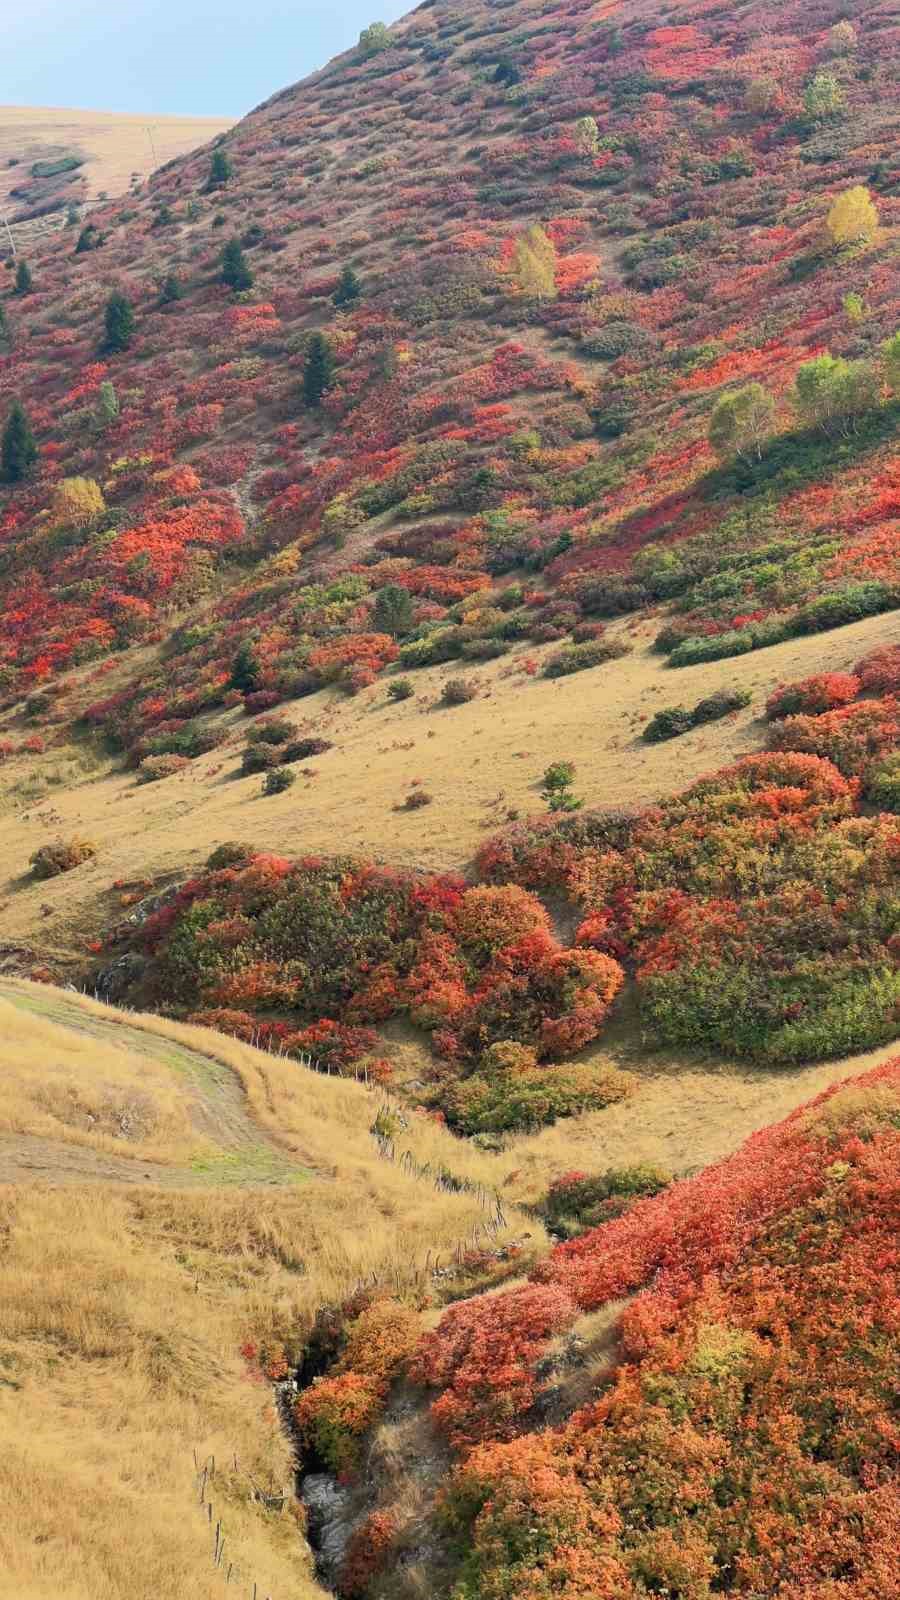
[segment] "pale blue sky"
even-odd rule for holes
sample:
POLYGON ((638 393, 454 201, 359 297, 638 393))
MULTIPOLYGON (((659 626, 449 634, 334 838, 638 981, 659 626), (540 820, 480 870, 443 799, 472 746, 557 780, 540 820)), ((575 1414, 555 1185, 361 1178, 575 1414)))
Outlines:
POLYGON ((153 113, 242 115, 274 91, 296 81, 357 41, 360 29, 375 19, 391 22, 411 9, 416 0, 266 0, 18 0, 7 0, 2 29, 0 103, 153 113))

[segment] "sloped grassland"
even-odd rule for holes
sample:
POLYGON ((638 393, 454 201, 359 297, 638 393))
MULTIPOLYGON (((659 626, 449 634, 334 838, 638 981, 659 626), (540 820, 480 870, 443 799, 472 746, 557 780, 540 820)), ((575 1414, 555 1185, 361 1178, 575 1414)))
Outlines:
MULTIPOLYGON (((446 1263, 487 1214, 474 1185, 490 1190, 506 1176, 504 1166, 421 1119, 398 1135, 420 1164, 448 1168, 474 1188, 453 1192, 380 1157, 370 1129, 377 1106, 365 1087, 322 1077, 207 1031, 116 1012, 49 987, 3 981, 5 1097, 0 1144, 2 1248, 0 1307, 0 1546, 3 1596, 149 1600, 162 1589, 218 1597, 231 1564, 233 1592, 299 1596, 319 1594, 291 1490, 291 1457, 267 1381, 284 1374, 319 1306, 351 1295, 362 1278, 411 1288, 438 1255, 446 1263), (221 1522, 228 1553, 218 1571, 213 1564, 215 1522, 221 1522), (201 1506, 194 1465, 216 1462, 201 1506), (289 1491, 283 1515, 267 1508, 255 1491, 273 1494, 289 1491)), ((509 1224, 495 1235, 496 1251, 520 1239, 518 1259, 527 1262, 542 1238, 540 1224, 507 1205, 509 1224)), ((470 1280, 460 1266, 456 1292, 470 1280)))

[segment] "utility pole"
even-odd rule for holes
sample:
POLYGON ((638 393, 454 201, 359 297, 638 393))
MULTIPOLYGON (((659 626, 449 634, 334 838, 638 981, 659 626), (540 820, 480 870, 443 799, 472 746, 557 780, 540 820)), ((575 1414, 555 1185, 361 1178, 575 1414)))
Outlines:
POLYGON ((151 149, 154 165, 156 165, 158 160, 155 144, 151 127, 148 125, 144 127, 147 134, 151 149))
POLYGON ((2 220, 6 231, 13 259, 17 259, 17 251, 15 243, 7 218, 5 211, 2 215, 2 220))

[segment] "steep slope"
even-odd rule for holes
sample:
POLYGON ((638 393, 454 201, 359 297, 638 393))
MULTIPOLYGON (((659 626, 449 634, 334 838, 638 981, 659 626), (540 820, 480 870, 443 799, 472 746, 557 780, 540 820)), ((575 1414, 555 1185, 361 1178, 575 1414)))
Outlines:
MULTIPOLYGON (((541 1597, 700 1600, 719 1594, 769 1600, 869 1600, 897 1590, 897 1230, 900 1214, 900 1064, 896 1059, 812 1102, 700 1175, 646 1198, 620 1200, 611 1220, 558 1247, 523 1284, 459 1303, 421 1326, 399 1365, 402 1388, 389 1393, 352 1462, 356 1498, 337 1573, 340 1593, 375 1600, 451 1594, 458 1600, 537 1600, 541 1597), (418 1440, 419 1460, 402 1449, 418 1440)), ((315 1469, 321 1459, 320 1428, 338 1389, 373 1370, 361 1332, 374 1313, 349 1307, 331 1372, 303 1392, 295 1408, 304 1462, 315 1469)), ((557 1184, 557 1195, 585 1190, 586 1174, 571 1172, 557 1184)))
MULTIPOLYGON (((682 5, 664 22, 641 0, 619 7, 480 7, 425 6, 389 32, 385 50, 354 53, 264 105, 226 138, 231 175, 209 179, 209 156, 187 158, 155 175, 148 195, 102 214, 82 255, 61 239, 42 258, 33 293, 8 309, 15 343, 3 364, 2 389, 30 401, 41 451, 37 478, 3 496, 8 680, 13 691, 149 635, 178 607, 227 585, 227 597, 206 607, 92 719, 126 740, 224 701, 242 639, 254 650, 238 684, 284 698, 336 680, 358 688, 397 653, 372 599, 390 580, 412 594, 419 629, 402 659, 483 659, 521 638, 586 637, 567 667, 602 659, 593 618, 676 593, 685 616, 667 642, 714 635, 720 655, 892 606, 895 492, 887 448, 897 411, 879 371, 845 417, 794 408, 788 397, 798 366, 821 353, 872 358, 896 324, 894 27, 888 6, 852 7, 853 22, 796 0, 771 20, 756 9, 682 5), (721 467, 705 441, 710 409, 723 385, 762 379, 775 398, 766 450, 721 467), (863 175, 880 220, 837 247, 824 229, 832 201, 863 175), (304 408, 300 388, 309 336, 327 330, 337 366, 321 405, 304 408), (101 355, 103 301, 114 286, 134 303, 138 330, 125 353, 101 355), (233 296, 219 280, 222 244, 241 236, 256 285, 233 296), (60 477, 81 474, 102 483, 109 509, 52 496, 60 477), (338 312, 329 298, 351 262, 363 289, 338 312), (101 383, 114 383, 119 412, 97 411, 101 383), (183 298, 160 305, 159 283, 178 276, 183 298)), ((86 701, 81 683, 60 703, 74 709, 86 701)))

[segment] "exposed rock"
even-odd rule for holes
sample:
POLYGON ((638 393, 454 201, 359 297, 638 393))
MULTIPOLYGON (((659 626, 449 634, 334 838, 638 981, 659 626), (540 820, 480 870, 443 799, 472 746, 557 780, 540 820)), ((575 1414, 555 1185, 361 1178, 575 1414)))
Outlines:
POLYGON ((301 1497, 307 1511, 309 1541, 316 1555, 317 1570, 326 1583, 332 1586, 336 1583, 350 1536, 356 1520, 353 1491, 348 1487, 342 1487, 332 1475, 325 1473, 311 1473, 302 1478, 301 1497))

